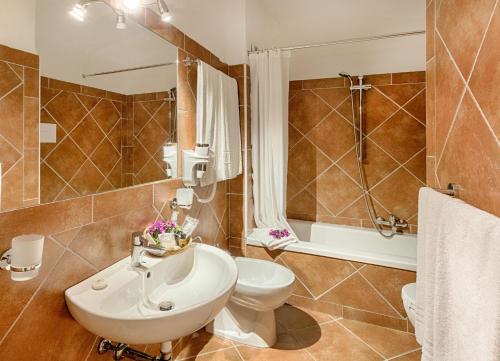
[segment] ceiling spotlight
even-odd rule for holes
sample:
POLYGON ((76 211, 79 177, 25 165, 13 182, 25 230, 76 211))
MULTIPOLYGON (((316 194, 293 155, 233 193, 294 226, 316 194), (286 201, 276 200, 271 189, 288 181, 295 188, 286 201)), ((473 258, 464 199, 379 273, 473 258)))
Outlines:
POLYGON ((123 4, 127 10, 132 11, 136 10, 139 6, 140 5, 140 1, 138 0, 123 0, 123 4))
POLYGON ((117 17, 116 25, 116 29, 122 30, 127 29, 126 19, 124 15, 122 14, 118 14, 117 17))
POLYGON ((76 4, 75 4, 72 9, 69 13, 72 17, 79 21, 83 22, 85 18, 87 10, 86 9, 86 5, 83 5, 80 3, 76 4))
POLYGON ((159 11, 161 16, 161 20, 164 22, 169 22, 172 18, 172 16, 164 0, 158 0, 157 3, 159 11))

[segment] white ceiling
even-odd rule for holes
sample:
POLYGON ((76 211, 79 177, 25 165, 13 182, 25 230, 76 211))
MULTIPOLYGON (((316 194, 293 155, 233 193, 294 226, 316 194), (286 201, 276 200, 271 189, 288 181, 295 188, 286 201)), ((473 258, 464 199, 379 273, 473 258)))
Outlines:
MULTIPOLYGON (((331 41, 346 38, 425 29, 425 0, 198 0, 166 0, 174 16, 172 23, 230 64, 247 62, 246 51, 252 43, 260 48, 275 47, 331 41)), ((102 5, 96 5, 90 8, 88 22, 78 23, 69 17, 68 12, 75 0, 37 0, 37 50, 41 56, 42 74, 67 80, 83 82, 80 73, 113 69, 124 66, 167 61, 174 58, 175 49, 142 28, 132 26, 129 31, 121 32, 114 29, 114 14, 102 5)), ((362 74, 421 70, 425 69, 425 40, 423 35, 409 38, 388 40, 352 45, 337 46, 313 50, 293 52, 291 69, 292 79, 313 78, 333 76, 340 71, 362 74)), ((103 78, 88 81, 89 85, 103 87, 109 84, 113 89, 127 93, 163 87, 158 81, 167 71, 160 71, 159 75, 154 72, 144 74, 134 73, 135 79, 103 78), (134 90, 131 84, 138 85, 134 90)), ((0 43, 9 44, 9 38, 29 37, 29 27, 22 26, 13 32, 1 32, 7 39, 0 38, 0 43)), ((20 21, 15 10, 21 10, 23 2, 28 6, 34 0, 3 0, 14 5, 14 10, 6 13, 20 21)), ((19 47, 29 50, 33 47, 28 41, 21 42, 19 47)), ((9 24, 6 17, 1 12, 0 21, 4 24, 9 24)))
MULTIPOLYGON (((425 30, 425 0, 247 0, 246 18, 247 23, 246 28, 247 48, 254 44, 260 48, 269 48, 327 42, 343 39, 420 30, 425 30)), ((292 52, 291 69, 291 79, 319 78, 333 76, 342 70, 357 74, 366 74, 421 70, 425 69, 425 36, 420 36, 322 48, 292 52)))
MULTIPOLYGON (((166 0, 173 13, 173 23, 187 34, 211 50, 230 64, 234 64, 246 62, 246 52, 252 43, 260 48, 277 47, 324 42, 342 39, 425 29, 425 0, 227 0, 166 0)), ((340 71, 348 71, 354 73, 376 73, 421 70, 425 69, 425 36, 419 36, 408 38, 390 40, 296 52, 292 54, 291 75, 293 79, 334 76, 340 71)))
POLYGON ((240 64, 245 62, 246 56, 245 33, 245 0, 165 0, 173 15, 172 23, 195 40, 199 42, 219 57, 225 62, 229 64, 240 64))
POLYGON ((107 71, 125 68, 177 61, 177 48, 130 20, 126 30, 115 29, 116 14, 105 4, 96 4, 89 7, 85 22, 78 22, 67 13, 74 4, 76 0, 37 0, 36 23, 36 45, 40 59, 41 74, 45 76, 126 94, 132 94, 167 90, 176 86, 176 65, 158 68, 83 79, 81 74, 107 71))

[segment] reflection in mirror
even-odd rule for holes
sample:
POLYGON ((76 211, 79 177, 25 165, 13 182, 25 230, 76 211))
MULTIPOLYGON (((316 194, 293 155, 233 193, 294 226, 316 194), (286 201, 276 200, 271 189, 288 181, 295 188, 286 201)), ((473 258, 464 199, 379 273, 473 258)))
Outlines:
POLYGON ((40 140, 40 191, 42 203, 51 202, 169 178, 177 176, 177 84, 177 48, 129 19, 125 19, 104 3, 94 1, 88 6, 84 23, 68 14, 74 4, 74 0, 38 0, 37 5, 37 46, 40 57, 41 89, 40 140))

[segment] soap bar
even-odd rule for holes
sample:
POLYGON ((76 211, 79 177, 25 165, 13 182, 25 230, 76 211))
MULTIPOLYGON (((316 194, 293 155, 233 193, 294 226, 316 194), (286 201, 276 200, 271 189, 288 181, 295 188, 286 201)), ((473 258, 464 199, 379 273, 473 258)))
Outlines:
POLYGON ((98 279, 92 283, 92 289, 96 290, 100 290, 104 289, 108 286, 107 282, 103 279, 98 279))

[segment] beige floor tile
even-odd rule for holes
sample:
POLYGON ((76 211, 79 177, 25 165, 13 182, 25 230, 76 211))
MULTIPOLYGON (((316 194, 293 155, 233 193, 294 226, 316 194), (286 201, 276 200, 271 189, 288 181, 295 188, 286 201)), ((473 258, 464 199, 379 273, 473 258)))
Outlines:
POLYGON ((400 356, 393 359, 390 360, 393 361, 420 361, 422 355, 421 350, 419 350, 400 356))
POLYGON ((178 358, 177 360, 196 361, 242 361, 242 360, 235 348, 230 349, 222 350, 185 359, 178 358))
POLYGON ((226 340, 219 337, 211 334, 203 330, 200 330, 192 335, 184 338, 176 345, 175 352, 178 356, 178 359, 182 359, 196 356, 215 351, 224 349, 229 348, 233 346, 233 344, 230 340, 226 340))
POLYGON ((327 314, 304 309, 296 307, 289 305, 284 305, 275 311, 276 319, 278 326, 283 328, 287 330, 295 330, 318 325, 318 324, 327 322, 333 319, 327 314))
POLYGON ((316 361, 373 361, 382 360, 382 358, 365 344, 350 333, 338 323, 334 322, 316 327, 295 331, 294 336, 302 346, 307 347, 307 349, 316 361), (321 337, 318 339, 318 332, 321 337))
POLYGON ((289 361, 313 361, 312 357, 304 350, 284 350, 272 348, 264 349, 259 349, 246 346, 239 346, 238 349, 241 355, 245 361, 280 361, 284 360, 289 361))
POLYGON ((378 352, 388 358, 394 357, 401 354, 417 349, 419 346, 413 334, 399 331, 379 326, 346 319, 338 320, 338 322, 347 328, 378 352))

